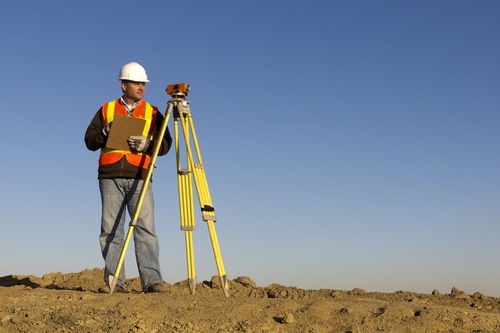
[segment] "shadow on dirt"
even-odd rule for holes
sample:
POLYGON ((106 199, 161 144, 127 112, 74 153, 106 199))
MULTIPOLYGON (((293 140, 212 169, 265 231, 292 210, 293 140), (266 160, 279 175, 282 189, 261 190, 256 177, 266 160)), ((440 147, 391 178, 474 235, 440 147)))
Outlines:
POLYGON ((73 288, 69 288, 65 286, 61 286, 53 283, 49 284, 41 284, 34 281, 29 277, 19 277, 11 275, 0 277, 0 287, 8 287, 21 286, 35 288, 53 289, 60 290, 70 290, 83 291, 84 289, 80 287, 73 288))
POLYGON ((17 277, 11 275, 7 275, 9 276, 0 277, 0 286, 5 287, 10 287, 20 285, 33 288, 37 288, 41 287, 40 284, 34 282, 29 278, 28 277, 20 279, 17 277))

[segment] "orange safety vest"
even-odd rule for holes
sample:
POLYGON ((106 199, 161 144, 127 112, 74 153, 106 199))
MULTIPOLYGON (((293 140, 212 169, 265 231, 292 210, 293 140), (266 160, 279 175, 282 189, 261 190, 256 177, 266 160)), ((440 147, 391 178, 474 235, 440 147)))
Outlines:
MULTIPOLYGON (((99 165, 103 165, 115 163, 119 161, 124 155, 129 163, 133 165, 147 169, 151 161, 151 157, 143 153, 133 153, 129 151, 113 149, 111 148, 102 148, 99 160, 99 165)), ((155 126, 156 110, 148 103, 142 100, 141 100, 131 114, 136 118, 141 118, 146 120, 142 135, 152 140, 155 126)), ((127 116, 127 112, 125 107, 119 99, 103 104, 102 109, 102 113, 104 121, 104 126, 106 126, 113 121, 115 113, 116 114, 127 116)))

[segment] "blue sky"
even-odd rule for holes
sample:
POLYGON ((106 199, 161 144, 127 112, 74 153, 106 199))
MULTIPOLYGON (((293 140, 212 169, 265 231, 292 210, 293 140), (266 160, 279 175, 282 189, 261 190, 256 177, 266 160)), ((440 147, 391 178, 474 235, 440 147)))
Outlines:
MULTIPOLYGON (((100 202, 97 181, 97 153, 88 151, 82 141, 86 127, 101 104, 121 95, 116 75, 122 65, 134 60, 145 66, 150 78, 145 98, 164 112, 168 96, 163 91, 168 83, 188 82, 193 86, 189 97, 218 220, 216 225, 227 272, 230 277, 249 275, 261 286, 273 282, 305 288, 351 289, 357 287, 373 291, 411 290, 427 293, 437 288, 447 293, 452 287, 500 296, 500 207, 500 132, 499 1, 184 1, 146 1, 141 4, 130 1, 3 1, 0 12, 3 120, 0 124, 5 154, 0 169, 4 177, 1 195, 0 275, 72 272, 103 265, 98 244, 100 202)), ((164 278, 171 283, 186 277, 183 237, 179 225, 174 153, 159 159, 154 178, 156 217, 164 278)), ((207 230, 199 217, 195 235, 197 279, 204 280, 216 273, 207 230)), ((137 276, 132 246, 126 260, 128 276, 137 276)))

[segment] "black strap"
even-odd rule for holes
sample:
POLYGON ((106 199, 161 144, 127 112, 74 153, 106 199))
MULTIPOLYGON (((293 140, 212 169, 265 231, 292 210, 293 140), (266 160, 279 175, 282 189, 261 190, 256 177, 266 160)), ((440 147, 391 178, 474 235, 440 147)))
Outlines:
POLYGON ((201 211, 208 212, 213 212, 215 211, 214 207, 206 205, 203 205, 205 206, 201 208, 201 211))

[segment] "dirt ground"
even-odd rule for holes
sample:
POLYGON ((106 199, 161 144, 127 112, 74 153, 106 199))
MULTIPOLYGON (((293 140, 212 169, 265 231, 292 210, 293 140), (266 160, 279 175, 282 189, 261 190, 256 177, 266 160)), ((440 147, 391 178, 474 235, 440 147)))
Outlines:
POLYGON ((405 291, 390 293, 372 293, 359 288, 349 291, 324 289, 318 290, 307 290, 275 284, 264 287, 256 286, 250 277, 239 277, 231 281, 231 298, 224 297, 216 278, 197 284, 195 296, 191 296, 185 280, 173 285, 166 284, 166 292, 161 294, 145 294, 140 292, 140 283, 137 278, 127 281, 128 294, 108 294, 98 293, 98 289, 103 286, 101 269, 88 269, 78 273, 50 273, 42 277, 9 275, 0 278, 0 332, 213 332, 245 332, 249 333, 280 332, 337 332, 341 333, 370 332, 462 332, 475 333, 500 332, 500 298, 489 297, 478 293, 469 295, 455 288, 445 295, 435 290, 432 294, 421 294, 405 291))

